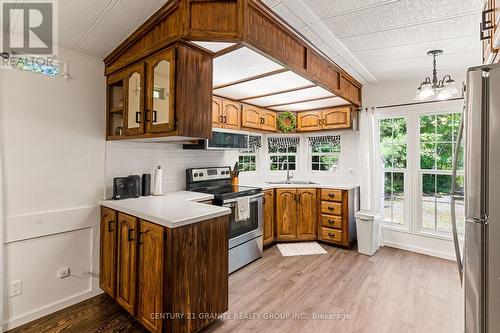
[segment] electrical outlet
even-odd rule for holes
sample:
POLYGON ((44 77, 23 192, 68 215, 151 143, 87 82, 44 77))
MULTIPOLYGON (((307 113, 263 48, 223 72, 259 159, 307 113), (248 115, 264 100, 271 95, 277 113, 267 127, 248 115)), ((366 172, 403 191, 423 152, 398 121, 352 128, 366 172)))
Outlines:
POLYGON ((9 294, 9 298, 10 297, 18 296, 22 294, 22 288, 23 280, 21 279, 13 281, 10 282, 9 294))
POLYGON ((66 278, 66 277, 70 276, 70 268, 68 267, 67 267, 60 269, 58 272, 58 277, 62 279, 62 278, 66 278))

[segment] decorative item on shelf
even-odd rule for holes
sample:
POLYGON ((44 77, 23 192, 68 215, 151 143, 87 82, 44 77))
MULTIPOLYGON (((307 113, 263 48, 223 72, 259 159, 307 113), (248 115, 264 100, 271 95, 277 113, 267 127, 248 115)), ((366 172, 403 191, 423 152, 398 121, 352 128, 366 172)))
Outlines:
POLYGON ((124 132, 123 127, 121 126, 119 126, 115 128, 114 133, 115 136, 122 136, 124 132))
POLYGON ((287 111, 279 114, 276 121, 277 121, 277 126, 280 131, 284 133, 286 133, 291 132, 296 130, 297 124, 296 115, 291 112, 287 111))
POLYGON ((438 100, 445 100, 449 98, 458 93, 455 81, 451 77, 450 75, 446 75, 440 80, 438 80, 436 65, 436 57, 442 54, 444 52, 441 50, 430 50, 427 54, 433 57, 433 70, 432 79, 428 77, 423 81, 417 89, 417 91, 415 100, 420 101, 426 100, 435 95, 438 100))

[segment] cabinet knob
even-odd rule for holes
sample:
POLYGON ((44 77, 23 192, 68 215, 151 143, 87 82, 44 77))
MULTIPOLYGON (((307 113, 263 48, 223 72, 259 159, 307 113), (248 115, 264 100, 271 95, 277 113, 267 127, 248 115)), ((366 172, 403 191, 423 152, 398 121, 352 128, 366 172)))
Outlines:
POLYGON ((330 220, 328 220, 329 225, 330 224, 334 224, 334 221, 330 220))
POLYGON ((333 238, 335 238, 335 234, 333 233, 328 233, 329 236, 333 238))
POLYGON ((333 193, 329 193, 329 195, 328 193, 329 197, 333 198, 334 196, 335 198, 335 194, 333 193))
POLYGON ((332 211, 334 210, 334 207, 330 206, 327 208, 332 211))

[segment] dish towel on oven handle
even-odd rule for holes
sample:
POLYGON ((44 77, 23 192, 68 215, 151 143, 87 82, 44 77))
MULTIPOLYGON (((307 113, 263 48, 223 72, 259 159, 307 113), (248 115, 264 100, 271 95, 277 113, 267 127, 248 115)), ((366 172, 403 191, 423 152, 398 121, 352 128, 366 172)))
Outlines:
POLYGON ((246 220, 250 218, 250 201, 248 197, 242 197, 236 199, 236 214, 235 218, 236 222, 246 220))

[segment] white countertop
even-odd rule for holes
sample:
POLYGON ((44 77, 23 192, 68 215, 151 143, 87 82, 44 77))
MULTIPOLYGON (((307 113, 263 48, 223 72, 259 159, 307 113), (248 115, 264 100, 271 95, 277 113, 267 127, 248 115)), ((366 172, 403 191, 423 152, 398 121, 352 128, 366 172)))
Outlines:
POLYGON ((261 187, 263 190, 279 188, 322 188, 344 190, 351 190, 360 186, 356 184, 342 184, 334 183, 316 182, 316 184, 270 184, 266 182, 260 181, 253 182, 247 181, 249 182, 240 182, 240 185, 245 186, 261 187))
POLYGON ((164 196, 151 196, 119 200, 104 200, 100 202, 101 205, 169 228, 173 228, 206 220, 230 214, 231 210, 228 208, 200 203, 202 201, 206 201, 214 199, 213 195, 195 192, 184 191, 166 193, 164 196))

